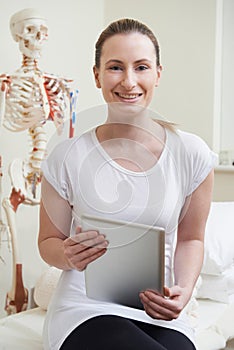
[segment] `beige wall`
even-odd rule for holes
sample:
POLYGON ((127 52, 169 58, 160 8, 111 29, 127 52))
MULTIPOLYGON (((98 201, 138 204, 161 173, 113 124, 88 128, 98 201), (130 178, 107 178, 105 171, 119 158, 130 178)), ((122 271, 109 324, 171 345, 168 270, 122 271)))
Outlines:
POLYGON ((215 183, 213 195, 213 200, 216 201, 234 201, 234 174, 233 169, 231 172, 225 171, 215 171, 215 183))
MULTIPOLYGON (((213 138, 214 118, 214 95, 216 28, 216 0, 210 0, 145 0, 142 6, 136 6, 136 0, 120 0, 116 1, 105 0, 105 23, 107 24, 111 21, 123 17, 129 17, 139 19, 151 27, 158 38, 161 46, 161 57, 163 68, 161 81, 151 108, 157 111, 166 118, 177 123, 181 129, 195 133, 202 137, 208 144, 212 148, 216 142, 213 138)), ((234 200, 234 171, 230 173, 215 173, 214 201, 226 200, 234 200)))

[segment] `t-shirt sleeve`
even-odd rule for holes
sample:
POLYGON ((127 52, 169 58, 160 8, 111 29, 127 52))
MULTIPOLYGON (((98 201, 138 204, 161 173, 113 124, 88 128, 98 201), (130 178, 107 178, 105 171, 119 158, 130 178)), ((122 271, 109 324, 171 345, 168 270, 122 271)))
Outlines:
POLYGON ((48 156, 46 160, 44 160, 41 167, 43 175, 48 182, 52 185, 62 198, 69 200, 69 188, 66 173, 66 159, 67 153, 69 149, 70 140, 66 140, 57 145, 53 150, 48 156))
POLYGON ((188 192, 187 195, 189 195, 196 190, 199 186, 205 179, 211 171, 218 163, 218 155, 212 151, 204 141, 199 137, 190 133, 186 142, 186 147, 188 154, 187 154, 190 164, 190 174, 191 176, 189 180, 188 192))

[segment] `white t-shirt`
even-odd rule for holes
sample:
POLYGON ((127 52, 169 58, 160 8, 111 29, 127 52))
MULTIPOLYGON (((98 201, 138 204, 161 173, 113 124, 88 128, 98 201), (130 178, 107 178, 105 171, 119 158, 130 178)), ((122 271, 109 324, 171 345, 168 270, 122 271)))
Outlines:
MULTIPOLYGON (((80 224, 80 218, 83 213, 134 222, 164 227, 166 232, 165 249, 165 277, 166 285, 170 287, 173 282, 173 274, 172 263, 178 222, 181 211, 186 199, 205 179, 216 163, 217 157, 199 137, 179 130, 173 132, 166 129, 166 139, 163 151, 158 161, 148 171, 136 172, 125 169, 109 156, 97 139, 95 128, 79 137, 69 139, 56 146, 52 153, 42 165, 43 173, 46 179, 61 196, 68 201, 72 208, 72 222, 70 235, 74 235, 76 227, 80 224)), ((84 272, 71 270, 63 272, 48 310, 44 330, 44 345, 46 350, 58 350, 69 333, 83 322, 95 316, 109 314, 117 315, 177 330, 183 333, 194 342, 193 331, 188 322, 186 312, 182 312, 178 319, 171 321, 154 320, 143 311, 120 305, 91 300, 86 295, 84 272)))

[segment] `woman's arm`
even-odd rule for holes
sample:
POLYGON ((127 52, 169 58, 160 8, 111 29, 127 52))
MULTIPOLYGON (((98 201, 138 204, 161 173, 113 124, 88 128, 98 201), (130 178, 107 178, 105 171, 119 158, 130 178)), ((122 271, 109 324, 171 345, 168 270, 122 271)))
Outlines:
POLYGON ((40 208, 40 222, 38 244, 40 254, 44 261, 51 265, 64 270, 75 269, 82 270, 86 268, 87 264, 96 259, 105 253, 108 242, 106 241, 104 236, 96 231, 81 232, 81 228, 78 226, 76 234, 72 237, 70 237, 70 229, 72 218, 72 210, 68 202, 60 196, 50 184, 43 178, 42 185, 42 198, 40 208))
POLYGON ((166 298, 152 291, 147 291, 140 294, 141 299, 144 305, 146 313, 154 318, 166 320, 171 320, 177 318, 191 297, 194 287, 202 266, 204 250, 204 233, 212 196, 213 182, 213 170, 198 188, 193 193, 187 201, 184 207, 178 227, 178 234, 174 260, 175 285, 170 288, 165 287, 165 294, 166 298))
POLYGON ((213 170, 201 185, 193 193, 185 205, 178 228, 177 243, 175 254, 174 262, 175 284, 187 289, 190 297, 202 267, 204 252, 204 236, 206 224, 210 208, 212 198, 213 180, 213 170))

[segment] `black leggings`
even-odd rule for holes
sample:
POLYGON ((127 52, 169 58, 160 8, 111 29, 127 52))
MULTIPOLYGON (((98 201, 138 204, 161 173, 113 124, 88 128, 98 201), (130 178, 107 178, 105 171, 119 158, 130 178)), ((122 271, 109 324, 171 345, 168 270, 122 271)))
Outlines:
POLYGON ((60 349, 61 350, 195 350, 193 343, 184 335, 177 331, 166 328, 160 327, 154 325, 132 320, 117 316, 106 315, 92 318, 77 327, 71 333, 65 340, 60 349))

